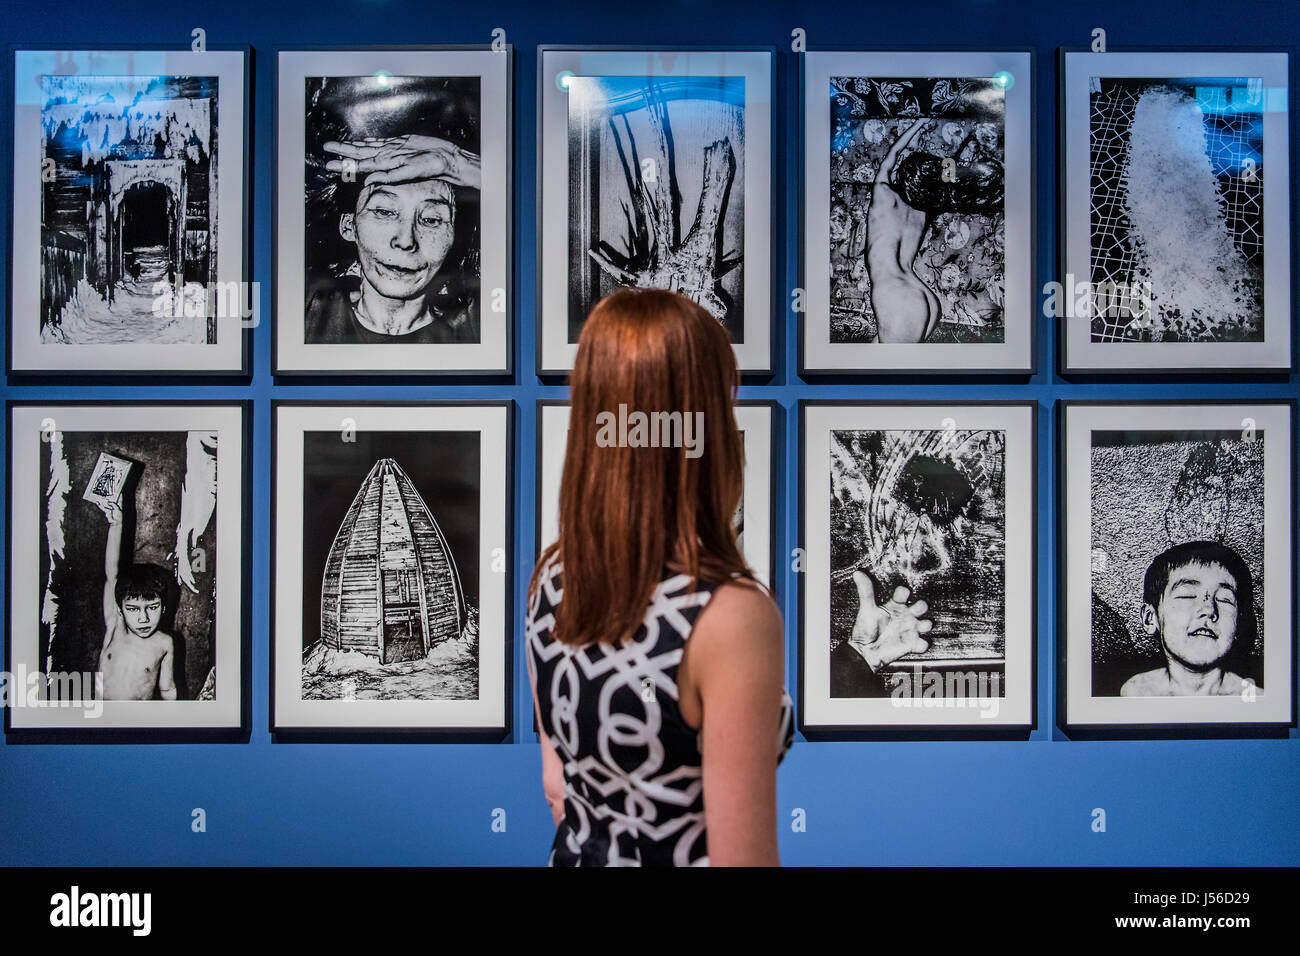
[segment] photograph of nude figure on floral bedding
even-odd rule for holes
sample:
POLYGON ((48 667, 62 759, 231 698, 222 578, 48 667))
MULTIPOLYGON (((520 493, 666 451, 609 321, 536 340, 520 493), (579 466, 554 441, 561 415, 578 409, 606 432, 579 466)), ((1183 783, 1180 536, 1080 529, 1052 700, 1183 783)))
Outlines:
POLYGON ((804 368, 810 371, 929 370, 987 371, 1032 368, 1033 308, 1030 279, 1031 242, 1030 53, 951 54, 810 53, 804 76, 804 220, 803 288, 804 368))
POLYGON ((831 78, 831 342, 999 342, 1004 339, 1005 229, 1003 165, 1004 89, 996 79, 881 78, 840 76, 831 78))

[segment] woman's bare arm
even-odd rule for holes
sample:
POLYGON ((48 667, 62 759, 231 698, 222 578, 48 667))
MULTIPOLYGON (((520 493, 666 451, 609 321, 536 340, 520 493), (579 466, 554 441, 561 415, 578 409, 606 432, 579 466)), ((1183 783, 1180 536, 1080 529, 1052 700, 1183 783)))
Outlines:
POLYGON ((928 123, 928 119, 920 118, 903 134, 897 138, 883 159, 878 169, 875 183, 880 184, 887 184, 892 180, 897 162, 903 151, 928 123))
POLYGON ((777 841, 776 792, 784 646, 782 618, 773 600, 758 588, 731 582, 718 588, 695 624, 687 644, 689 683, 701 702, 704 804, 710 865, 780 865, 777 841))
POLYGON ((531 688, 538 725, 542 756, 542 773, 544 794, 557 827, 564 815, 564 787, 563 768, 559 757, 551 743, 542 722, 531 658, 528 667, 531 688))

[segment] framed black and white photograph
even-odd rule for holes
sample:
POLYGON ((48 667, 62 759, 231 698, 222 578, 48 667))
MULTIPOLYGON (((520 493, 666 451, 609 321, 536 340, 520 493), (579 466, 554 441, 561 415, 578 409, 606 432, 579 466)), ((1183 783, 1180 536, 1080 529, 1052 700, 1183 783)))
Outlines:
POLYGON ((277 63, 276 278, 275 367, 276 373, 336 373, 509 374, 511 367, 511 48, 497 50, 486 47, 278 50, 277 63))
MULTIPOLYGON (((773 587, 774 553, 773 538, 775 521, 773 483, 774 413, 777 404, 767 401, 739 401, 735 408, 736 422, 743 438, 745 468, 742 496, 736 516, 742 555, 760 582, 769 587, 773 587)), ((558 511, 570 416, 570 404, 562 400, 539 400, 537 410, 537 454, 536 550, 538 554, 558 537, 558 511)))
POLYGON ((1243 372, 1288 370, 1291 366, 1288 54, 1284 52, 1089 52, 1068 50, 1061 53, 1062 185, 1062 279, 1046 306, 1059 320, 1065 372, 1193 370, 1243 372))
POLYGON ((248 374, 248 331, 257 324, 257 298, 247 268, 246 211, 248 56, 247 50, 15 50, 14 55, 14 133, 8 366, 12 374, 248 374))
POLYGON ((670 289, 683 293, 715 316, 729 331, 741 371, 771 371, 772 281, 772 53, 767 50, 727 50, 540 47, 538 53, 539 261, 538 372, 560 374, 572 369, 581 327, 594 304, 620 286, 670 289))
POLYGON ((318 404, 273 402, 274 466, 273 731, 337 730, 502 731, 507 728, 510 568, 511 405, 507 402, 378 404, 318 404))
POLYGON ((806 401, 802 404, 802 621, 800 653, 802 725, 812 731, 846 731, 897 728, 1027 728, 1034 724, 1034 564, 1036 404, 1028 403, 883 404, 806 401))
POLYGON ((1181 402, 1155 404, 1067 402, 1061 404, 1061 623, 1058 638, 1064 688, 1064 722, 1070 726, 1176 726, 1290 723, 1294 719, 1292 651, 1294 640, 1293 402, 1181 402))
POLYGON ((6 667, 12 683, 6 730, 144 731, 240 728, 247 536, 245 511, 250 402, 66 403, 9 402, 9 623, 6 667))
POLYGON ((802 59, 803 135, 802 369, 808 372, 1032 372, 1036 298, 1033 287, 1032 51, 994 52, 807 52, 802 59))

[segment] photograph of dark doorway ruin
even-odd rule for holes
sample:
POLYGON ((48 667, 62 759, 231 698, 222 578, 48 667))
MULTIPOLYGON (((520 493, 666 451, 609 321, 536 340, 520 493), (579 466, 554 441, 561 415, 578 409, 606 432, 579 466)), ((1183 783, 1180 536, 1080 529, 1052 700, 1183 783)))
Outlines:
POLYGON ((47 76, 42 78, 41 340, 48 343, 216 343, 215 313, 207 303, 216 279, 217 197, 217 77, 47 76))

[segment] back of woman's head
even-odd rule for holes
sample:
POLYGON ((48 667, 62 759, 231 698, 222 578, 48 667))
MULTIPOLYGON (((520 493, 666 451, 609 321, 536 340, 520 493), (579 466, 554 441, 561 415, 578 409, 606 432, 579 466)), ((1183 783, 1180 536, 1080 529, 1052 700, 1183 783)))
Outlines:
POLYGON ((561 561, 563 599, 556 613, 555 638, 570 644, 619 640, 632 634, 644 618, 647 604, 667 566, 701 580, 722 581, 736 574, 753 579, 739 550, 733 517, 743 489, 743 443, 734 419, 734 392, 739 379, 733 350, 725 328, 703 308, 681 294, 662 290, 623 288, 599 301, 584 324, 570 381, 571 412, 559 504, 559 538, 541 554, 529 592, 535 590, 542 570, 553 557, 561 561))

